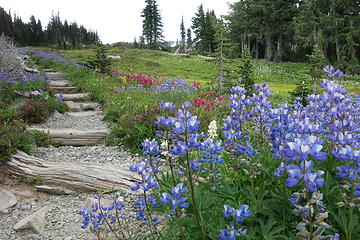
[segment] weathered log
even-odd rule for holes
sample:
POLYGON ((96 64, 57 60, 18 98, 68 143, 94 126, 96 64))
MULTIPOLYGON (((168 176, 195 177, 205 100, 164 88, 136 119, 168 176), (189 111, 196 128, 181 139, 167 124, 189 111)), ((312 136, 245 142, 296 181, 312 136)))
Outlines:
POLYGON ((56 94, 57 97, 61 97, 64 101, 72 101, 77 102, 86 101, 90 100, 90 98, 88 94, 86 93, 77 93, 73 94, 56 94))
POLYGON ((106 190, 116 189, 127 190, 133 185, 133 182, 138 180, 135 174, 125 168, 121 168, 110 165, 98 165, 63 162, 48 162, 42 159, 31 156, 19 150, 9 161, 4 164, 9 173, 19 176, 28 177, 40 177, 43 183, 44 184, 50 186, 59 186, 65 189, 81 192, 95 192, 101 189, 106 190))
POLYGON ((75 87, 49 87, 49 91, 56 93, 60 93, 71 94, 79 92, 77 91, 79 90, 75 87))
POLYGON ((67 101, 63 102, 66 103, 68 105, 69 109, 69 111, 74 112, 86 111, 91 110, 96 110, 100 108, 100 105, 98 103, 92 102, 82 102, 76 103, 72 101, 67 101))
POLYGON ((72 86, 70 82, 66 80, 59 80, 55 81, 49 81, 49 86, 54 87, 70 87, 72 86))
POLYGON ((45 74, 47 78, 53 80, 57 81, 60 80, 64 80, 67 74, 63 73, 55 72, 46 72, 45 74))
POLYGON ((104 114, 100 111, 82 111, 78 112, 68 112, 64 114, 66 115, 76 117, 81 117, 92 116, 102 114, 104 114))
POLYGON ((105 129, 86 130, 66 129, 53 129, 33 128, 28 128, 28 131, 40 131, 48 134, 50 139, 57 142, 61 145, 74 146, 87 146, 100 144, 104 142, 106 137, 109 133, 109 130, 105 129))

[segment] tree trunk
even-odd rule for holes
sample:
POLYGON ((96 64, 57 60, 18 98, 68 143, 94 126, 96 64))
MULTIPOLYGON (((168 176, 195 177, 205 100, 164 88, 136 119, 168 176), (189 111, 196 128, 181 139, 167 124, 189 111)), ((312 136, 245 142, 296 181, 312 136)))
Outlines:
POLYGON ((282 35, 281 30, 278 37, 277 48, 277 50, 275 58, 275 61, 278 62, 282 61, 282 56, 283 52, 282 45, 282 35))
POLYGON ((258 37, 256 37, 256 41, 255 52, 255 59, 258 59, 259 55, 259 42, 258 37))
POLYGON ((270 61, 272 60, 272 43, 271 38, 270 27, 268 22, 266 19, 265 28, 265 60, 270 61))

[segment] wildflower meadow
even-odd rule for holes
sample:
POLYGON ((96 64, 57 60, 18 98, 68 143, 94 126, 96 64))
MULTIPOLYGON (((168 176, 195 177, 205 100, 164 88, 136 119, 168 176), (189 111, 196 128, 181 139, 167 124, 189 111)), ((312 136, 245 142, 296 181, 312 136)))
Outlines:
POLYGON ((52 67, 69 73, 69 78, 79 85, 90 91, 93 97, 103 102, 106 108, 108 118, 113 124, 111 143, 124 143, 122 137, 127 136, 130 143, 137 139, 143 156, 141 161, 131 166, 130 170, 140 179, 129 189, 137 198, 130 207, 121 200, 121 192, 106 194, 100 193, 94 196, 95 202, 91 207, 85 206, 79 211, 83 219, 79 229, 90 229, 96 239, 106 239, 110 232, 114 239, 305 239, 356 240, 360 235, 357 225, 359 218, 360 181, 359 172, 359 97, 350 94, 337 82, 344 74, 328 65, 323 70, 325 76, 315 93, 307 97, 307 105, 302 105, 301 99, 276 105, 272 99, 273 93, 266 83, 253 85, 252 93, 248 94, 241 82, 222 95, 203 89, 197 84, 178 79, 166 80, 151 76, 124 74, 114 70, 108 75, 87 75, 86 82, 80 79, 86 72, 83 68, 72 64, 52 63, 52 67), (132 231, 129 227, 129 223, 138 225, 140 230, 132 231), (136 214, 129 214, 129 209, 136 214))

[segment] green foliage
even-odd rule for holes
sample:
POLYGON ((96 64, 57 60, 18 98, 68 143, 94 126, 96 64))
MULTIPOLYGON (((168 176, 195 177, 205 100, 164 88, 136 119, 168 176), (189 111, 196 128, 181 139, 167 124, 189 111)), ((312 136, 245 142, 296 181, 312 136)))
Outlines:
POLYGON ((111 58, 110 60, 107 56, 108 54, 108 50, 106 46, 105 46, 100 42, 99 42, 96 47, 95 50, 95 57, 93 57, 90 59, 86 61, 88 66, 89 66, 97 72, 100 73, 104 74, 108 74, 110 73, 111 65, 112 65, 111 58))
POLYGON ((195 33, 195 37, 194 41, 196 49, 202 54, 211 53, 215 52, 216 46, 215 36, 216 30, 215 31, 216 25, 216 20, 217 22, 216 16, 214 11, 209 11, 205 12, 202 4, 198 7, 198 11, 192 19, 192 25, 191 27, 195 33))
MULTIPOLYGON (((29 153, 32 148, 33 143, 36 142, 38 143, 42 141, 47 138, 45 136, 38 133, 34 134, 32 133, 26 132, 26 128, 25 124, 18 120, 14 120, 5 124, 0 124, 0 163, 4 162, 8 160, 12 154, 19 150, 29 153)), ((46 142, 41 143, 46 145, 46 142)))
POLYGON ((247 90, 247 94, 250 95, 251 95, 253 91, 253 87, 255 83, 253 75, 254 69, 252 61, 252 58, 249 49, 246 49, 242 57, 242 61, 237 71, 240 76, 241 83, 244 84, 244 88, 247 90))
POLYGON ((83 44, 94 44, 99 39, 97 32, 87 29, 83 26, 79 26, 76 22, 69 23, 65 19, 64 23, 60 18, 59 13, 53 14, 47 26, 46 33, 43 27, 41 21, 31 14, 31 16, 28 22, 24 22, 20 16, 12 16, 11 11, 7 12, 2 8, 0 6, 0 33, 5 35, 5 36, 13 38, 15 43, 22 46, 38 46, 44 44, 50 45, 52 44, 64 49, 73 48, 78 48, 83 44))
POLYGON ((312 55, 308 55, 309 60, 309 64, 307 68, 307 71, 311 78, 306 80, 298 81, 296 85, 296 88, 291 92, 290 93, 294 99, 296 98, 300 98, 300 101, 304 106, 308 104, 307 103, 306 97, 311 94, 317 92, 317 90, 318 84, 321 78, 324 74, 322 72, 322 68, 328 63, 326 58, 324 56, 322 50, 318 44, 316 44, 314 48, 312 55))
POLYGON ((41 177, 42 176, 36 176, 32 177, 26 178, 26 182, 33 185, 41 185, 43 181, 41 177))
POLYGON ((163 28, 162 20, 158 6, 156 0, 145 0, 146 5, 142 12, 141 17, 144 18, 143 21, 143 37, 147 45, 150 49, 161 49, 163 44, 163 37, 162 32, 163 32, 162 28, 163 28))
POLYGON ((51 97, 45 95, 45 98, 44 96, 40 97, 35 97, 30 99, 26 99, 23 105, 20 106, 18 110, 18 116, 21 120, 22 119, 28 123, 40 123, 42 122, 48 117, 56 110, 57 110, 62 113, 67 111, 68 110, 68 106, 64 103, 58 102, 54 99, 50 98, 51 97))

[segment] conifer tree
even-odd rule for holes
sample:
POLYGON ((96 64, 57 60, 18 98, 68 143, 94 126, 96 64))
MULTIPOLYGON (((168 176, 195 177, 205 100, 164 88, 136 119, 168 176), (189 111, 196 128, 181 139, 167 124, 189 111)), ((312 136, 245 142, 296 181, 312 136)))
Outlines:
POLYGON ((154 49, 159 49, 162 47, 163 43, 163 37, 162 32, 163 32, 162 28, 163 28, 162 20, 159 9, 158 10, 158 5, 155 0, 145 0, 145 7, 142 12, 141 17, 143 17, 144 18, 143 23, 143 36, 145 41, 149 48, 154 49))
POLYGON ((253 71, 254 71, 252 56, 251 55, 250 50, 249 48, 245 50, 243 54, 241 64, 239 67, 238 72, 240 76, 241 83, 244 84, 244 87, 247 91, 247 95, 251 95, 253 91, 253 87, 255 83, 253 75, 253 71))
POLYGON ((218 72, 216 78, 216 83, 215 81, 217 91, 220 92, 224 91, 226 87, 230 88, 231 87, 231 83, 229 77, 229 72, 228 68, 225 67, 227 46, 228 47, 229 46, 228 41, 229 41, 226 35, 227 30, 224 21, 221 19, 217 21, 215 38, 217 45, 217 54, 218 72))
POLYGON ((187 30, 187 41, 186 39, 187 43, 187 47, 192 47, 193 43, 192 39, 191 30, 189 27, 187 30))
POLYGON ((184 20, 182 16, 182 20, 180 26, 181 43, 181 45, 183 52, 185 48, 186 38, 186 33, 185 31, 184 20))
POLYGON ((111 64, 111 59, 108 58, 107 55, 108 50, 106 46, 103 45, 101 41, 99 41, 96 46, 95 51, 95 56, 94 58, 87 61, 87 64, 97 72, 99 73, 108 74, 110 73, 111 64))
POLYGON ((216 24, 217 21, 216 16, 214 11, 208 11, 205 13, 203 9, 203 5, 199 5, 198 11, 192 19, 192 26, 191 26, 194 31, 195 35, 195 37, 194 41, 196 49, 202 54, 215 52, 216 48, 215 34, 216 32, 215 28, 216 24))

